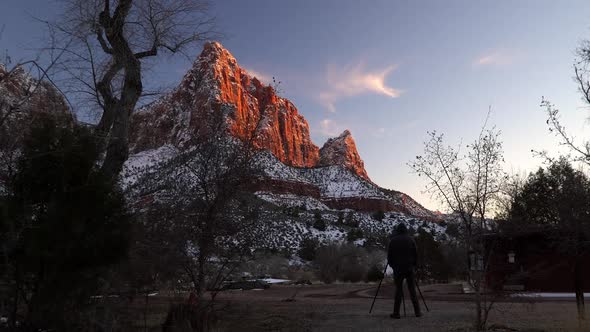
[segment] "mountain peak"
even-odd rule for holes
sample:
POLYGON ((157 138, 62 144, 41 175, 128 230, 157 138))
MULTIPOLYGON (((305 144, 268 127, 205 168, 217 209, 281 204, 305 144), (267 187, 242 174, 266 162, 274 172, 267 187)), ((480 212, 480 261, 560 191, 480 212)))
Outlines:
POLYGON ((336 165, 341 165, 349 169, 361 177, 370 181, 367 173, 364 167, 364 163, 357 150, 355 142, 349 130, 344 130, 338 137, 329 139, 320 150, 320 159, 319 166, 336 165))
POLYGON ((222 44, 216 41, 212 41, 205 44, 203 50, 198 59, 200 62, 204 57, 208 62, 212 56, 218 59, 223 58, 229 60, 232 62, 237 63, 236 59, 233 56, 226 48, 224 48, 222 44))
POLYGON ((344 138, 348 136, 352 136, 350 131, 347 129, 343 131, 338 137, 339 138, 344 138))
POLYGON ((204 47, 204 50, 213 49, 219 50, 222 51, 227 51, 220 42, 216 41, 210 41, 212 42, 207 42, 204 47))
POLYGON ((238 65, 234 56, 218 42, 206 43, 203 50, 178 87, 170 94, 141 111, 135 113, 133 123, 138 126, 131 131, 131 141, 134 152, 156 147, 164 143, 182 143, 186 138, 199 131, 206 119, 216 112, 227 114, 228 131, 232 136, 242 139, 248 139, 254 133, 256 137, 254 143, 256 147, 268 150, 282 162, 290 166, 305 167, 317 166, 319 159, 319 149, 311 140, 308 123, 290 101, 277 95, 273 88, 263 84, 238 65), (161 122, 161 129, 156 125, 161 122), (256 133, 251 132, 256 128, 256 133))

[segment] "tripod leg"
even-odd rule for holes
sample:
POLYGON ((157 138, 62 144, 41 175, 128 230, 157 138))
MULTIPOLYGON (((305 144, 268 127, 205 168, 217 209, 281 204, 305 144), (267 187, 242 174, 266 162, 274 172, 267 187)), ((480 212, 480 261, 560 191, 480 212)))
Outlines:
POLYGON ((376 291, 376 293, 372 302, 372 304, 370 308, 369 314, 371 313, 377 297, 378 293, 380 289, 380 287, 385 276, 388 264, 386 264, 383 272, 383 276, 379 283, 378 287, 376 291))
POLYGON ((422 293, 418 284, 417 282, 416 284, 416 288, 417 288, 424 305, 427 311, 428 313, 429 311, 429 309, 426 303, 422 293))

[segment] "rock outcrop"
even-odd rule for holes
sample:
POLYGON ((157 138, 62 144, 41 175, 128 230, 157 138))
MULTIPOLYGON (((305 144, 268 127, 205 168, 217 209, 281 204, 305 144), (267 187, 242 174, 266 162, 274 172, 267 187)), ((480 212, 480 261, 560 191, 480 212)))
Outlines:
POLYGON ((212 118, 221 114, 227 118, 227 128, 231 134, 241 139, 252 139, 257 147, 271 151, 280 161, 290 166, 305 167, 317 166, 319 159, 319 148, 311 141, 308 123, 289 100, 279 97, 272 87, 264 85, 256 78, 251 76, 239 66, 235 58, 216 41, 205 45, 204 50, 176 89, 161 99, 136 112, 133 116, 130 141, 134 153, 159 146, 166 143, 181 144, 188 140, 191 135, 203 130, 203 123, 209 123, 212 118))
POLYGON ((340 136, 328 140, 320 150, 320 159, 319 166, 341 165, 348 169, 352 170, 356 174, 365 179, 370 181, 369 177, 364 167, 364 163, 357 150, 355 142, 349 130, 345 130, 340 136))
POLYGON ((46 112, 67 115, 71 115, 70 111, 64 98, 51 84, 45 81, 40 81, 34 78, 21 67, 17 67, 9 71, 4 65, 0 64, 0 118, 4 121, 8 121, 28 115, 32 112, 46 112))

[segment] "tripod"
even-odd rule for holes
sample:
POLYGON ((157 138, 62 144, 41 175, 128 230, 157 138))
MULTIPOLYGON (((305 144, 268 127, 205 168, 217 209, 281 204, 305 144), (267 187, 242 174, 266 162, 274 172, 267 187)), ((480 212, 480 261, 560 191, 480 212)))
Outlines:
MULTIPOLYGON (((379 284, 372 302, 369 312, 369 314, 371 313, 373 308, 381 286, 383 280, 388 266, 388 263, 386 263, 383 273, 383 276, 379 283, 379 284)), ((427 311, 429 313, 429 309, 426 303, 423 295, 419 286, 417 282, 415 282, 415 285, 418 290, 419 293, 423 303, 427 311)), ((402 297, 404 313, 404 316, 406 316, 406 312, 405 299, 403 292, 403 283, 401 289, 402 293, 402 297)))
POLYGON ((383 273, 383 276, 379 283, 378 287, 376 291, 376 293, 372 302, 372 304, 370 308, 369 315, 372 311, 373 307, 376 300, 376 298, 380 289, 380 287, 384 278, 385 278, 385 274, 388 266, 388 263, 386 263, 383 273))
POLYGON ((415 283, 417 290, 418 288, 418 291, 425 307, 428 313, 429 311, 429 309, 426 303, 420 288, 417 282, 415 283))

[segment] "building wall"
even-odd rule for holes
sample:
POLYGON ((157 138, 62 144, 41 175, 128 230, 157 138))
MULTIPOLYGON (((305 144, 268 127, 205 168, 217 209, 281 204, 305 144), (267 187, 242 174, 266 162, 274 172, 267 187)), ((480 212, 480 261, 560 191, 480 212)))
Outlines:
MULTIPOLYGON (((549 246, 549 241, 542 235, 537 234, 511 238, 495 238, 486 240, 487 245, 490 255, 486 279, 490 287, 498 290, 508 286, 523 285, 525 291, 548 292, 574 292, 574 257, 559 253, 556 249, 549 246), (507 257, 510 252, 515 252, 515 262, 510 264, 507 257)), ((584 286, 586 292, 590 291, 590 254, 583 258, 588 264, 584 264, 583 271, 586 282, 584 286)), ((510 287, 516 289, 519 287, 510 287)))

